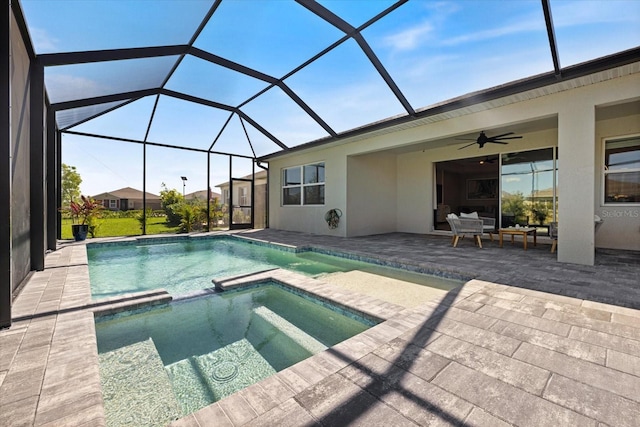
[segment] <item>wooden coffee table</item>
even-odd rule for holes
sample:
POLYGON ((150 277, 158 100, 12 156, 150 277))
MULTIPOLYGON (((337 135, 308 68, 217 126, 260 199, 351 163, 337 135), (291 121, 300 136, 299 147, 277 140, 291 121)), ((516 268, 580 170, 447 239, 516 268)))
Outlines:
POLYGON ((528 235, 533 235, 533 243, 535 247, 537 243, 537 229, 533 227, 518 227, 520 228, 512 227, 507 228, 499 228, 499 246, 503 248, 503 235, 511 235, 511 243, 514 244, 514 236, 519 235, 523 236, 523 242, 525 252, 527 248, 528 235))

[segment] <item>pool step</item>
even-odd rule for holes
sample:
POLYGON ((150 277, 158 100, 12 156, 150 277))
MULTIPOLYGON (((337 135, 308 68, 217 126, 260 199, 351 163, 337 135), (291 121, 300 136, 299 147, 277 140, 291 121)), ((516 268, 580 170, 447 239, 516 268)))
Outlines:
POLYGON ((147 340, 104 353, 99 355, 100 372, 106 418, 106 423, 108 427, 141 425, 152 426, 163 426, 182 416, 180 405, 173 392, 171 382, 152 339, 147 340))
POLYGON ((154 306, 167 304, 172 300, 172 296, 164 289, 151 290, 125 294, 102 299, 96 301, 92 301, 89 307, 94 313, 95 318, 127 311, 139 309, 150 306, 154 306))
POLYGON ((167 366, 166 370, 172 380, 175 393, 182 406, 184 413, 190 413, 272 375, 276 372, 273 368, 256 350, 247 339, 242 339, 205 355, 193 356, 167 366))
POLYGON ((253 309, 253 313, 255 314, 287 336, 297 344, 306 350, 313 354, 320 352, 328 348, 326 346, 296 326, 263 305, 253 309))
POLYGON ((266 307, 261 307, 251 311, 251 320, 245 336, 277 372, 327 348, 323 344, 266 307))

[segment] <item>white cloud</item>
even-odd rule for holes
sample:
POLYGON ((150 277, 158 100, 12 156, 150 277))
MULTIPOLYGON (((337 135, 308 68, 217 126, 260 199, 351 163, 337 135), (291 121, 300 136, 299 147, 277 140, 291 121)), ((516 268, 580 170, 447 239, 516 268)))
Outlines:
POLYGON ((521 178, 517 177, 506 177, 508 178, 504 178, 505 182, 509 183, 514 182, 520 182, 521 180, 521 178))
POLYGON ((427 42, 431 42, 435 40, 438 27, 451 15, 460 10, 460 6, 456 3, 444 1, 438 2, 425 2, 421 4, 419 9, 424 9, 429 18, 413 26, 407 27, 403 26, 402 31, 389 35, 383 39, 383 43, 392 49, 400 51, 406 51, 413 50, 427 42))
POLYGON ((90 79, 83 77, 73 76, 66 74, 45 74, 45 82, 49 96, 53 102, 60 102, 69 100, 96 96, 104 94, 104 89, 96 82, 90 79))
POLYGON ((59 40, 51 35, 44 29, 31 27, 30 29, 30 33, 34 46, 36 50, 39 54, 44 53, 49 53, 54 52, 58 50, 58 44, 59 40))
POLYGON ((388 36, 384 40, 384 44, 396 50, 412 50, 429 39, 434 30, 433 25, 427 21, 398 33, 388 36))
POLYGON ((473 41, 492 39, 514 34, 535 31, 544 30, 545 26, 543 19, 529 19, 527 20, 515 20, 518 22, 513 24, 499 27, 493 27, 486 30, 466 34, 442 41, 442 45, 446 45, 451 46, 473 41))

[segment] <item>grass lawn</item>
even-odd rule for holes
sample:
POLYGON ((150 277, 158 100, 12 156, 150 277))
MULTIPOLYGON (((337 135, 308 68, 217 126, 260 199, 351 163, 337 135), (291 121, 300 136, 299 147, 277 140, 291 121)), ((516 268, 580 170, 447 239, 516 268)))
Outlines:
MULTIPOLYGON (((96 233, 96 237, 107 237, 124 236, 141 235, 141 229, 139 221, 134 218, 104 218, 99 220, 99 225, 96 233)), ((166 225, 164 217, 153 217, 147 219, 147 234, 151 234, 174 233, 178 231, 178 227, 170 227, 166 225)), ((62 219, 62 239, 73 239, 71 227, 72 221, 69 219, 62 219)))

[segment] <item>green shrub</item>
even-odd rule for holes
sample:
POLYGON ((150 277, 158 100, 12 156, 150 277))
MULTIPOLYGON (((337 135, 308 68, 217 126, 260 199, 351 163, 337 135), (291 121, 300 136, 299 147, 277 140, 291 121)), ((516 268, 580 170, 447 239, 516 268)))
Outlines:
POLYGON ((515 223, 520 224, 526 222, 525 209, 524 197, 521 192, 517 192, 511 195, 503 197, 502 206, 502 213, 506 214, 510 214, 514 216, 515 223))
POLYGON ((535 202, 532 206, 531 211, 532 215, 539 224, 544 224, 544 222, 549 215, 550 214, 550 210, 544 202, 535 202))

